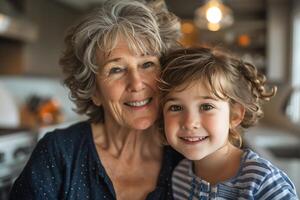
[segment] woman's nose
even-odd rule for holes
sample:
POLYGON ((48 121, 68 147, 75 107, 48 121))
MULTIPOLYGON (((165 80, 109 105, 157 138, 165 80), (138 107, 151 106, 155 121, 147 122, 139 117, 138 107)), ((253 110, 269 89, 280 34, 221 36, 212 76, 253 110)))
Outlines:
POLYGON ((201 121, 199 114, 188 113, 184 116, 183 121, 181 128, 184 130, 195 130, 200 128, 201 124, 200 119, 201 121))
POLYGON ((133 91, 134 92, 142 90, 144 87, 144 82, 143 78, 139 72, 137 71, 131 71, 129 77, 130 75, 129 80, 129 87, 130 91, 133 91))

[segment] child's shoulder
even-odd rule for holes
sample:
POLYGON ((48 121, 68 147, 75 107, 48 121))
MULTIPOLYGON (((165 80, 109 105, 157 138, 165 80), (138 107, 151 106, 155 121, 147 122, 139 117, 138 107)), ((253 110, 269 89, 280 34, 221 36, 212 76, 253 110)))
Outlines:
POLYGON ((175 173, 179 173, 187 175, 187 174, 191 174, 192 172, 192 161, 185 158, 181 160, 176 167, 174 171, 175 173))
POLYGON ((256 153, 249 149, 245 149, 242 164, 241 162, 241 167, 238 179, 243 180, 250 183, 254 193, 257 197, 266 195, 270 195, 271 193, 276 194, 280 194, 291 198, 286 199, 293 199, 297 196, 294 184, 292 182, 287 175, 287 174, 274 165, 268 160, 261 157, 256 153))
POLYGON ((193 166, 192 161, 185 158, 184 157, 178 164, 173 171, 172 176, 172 180, 173 182, 177 180, 178 181, 188 183, 192 180, 194 176, 192 166, 193 166))
POLYGON ((253 180, 257 185, 257 186, 261 186, 266 184, 279 185, 285 185, 294 189, 296 188, 286 173, 273 164, 268 160, 262 157, 255 152, 249 149, 245 149, 244 152, 243 160, 241 164, 240 174, 239 175, 247 179, 249 178, 253 180))
POLYGON ((241 171, 244 173, 252 173, 256 174, 260 176, 265 176, 269 174, 280 172, 281 170, 274 165, 268 160, 262 157, 255 152, 250 149, 244 149, 244 152, 241 164, 241 171))

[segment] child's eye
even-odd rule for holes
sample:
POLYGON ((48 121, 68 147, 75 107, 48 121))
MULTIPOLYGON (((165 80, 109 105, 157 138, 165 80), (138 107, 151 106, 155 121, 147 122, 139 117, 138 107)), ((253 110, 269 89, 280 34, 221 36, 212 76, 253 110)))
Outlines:
POLYGON ((200 106, 200 110, 203 111, 208 111, 214 109, 214 106, 213 106, 209 104, 203 104, 200 106))
POLYGON ((183 110, 182 106, 176 105, 173 105, 169 106, 168 110, 173 112, 177 112, 183 110))
POLYGON ((117 74, 121 73, 126 69, 119 67, 112 67, 109 71, 109 75, 117 74))

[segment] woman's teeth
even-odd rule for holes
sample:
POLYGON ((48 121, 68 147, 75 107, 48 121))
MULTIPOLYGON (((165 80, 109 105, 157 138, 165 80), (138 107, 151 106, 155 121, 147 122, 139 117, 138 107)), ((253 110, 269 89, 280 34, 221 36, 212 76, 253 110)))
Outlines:
POLYGON ((124 104, 126 105, 134 107, 139 107, 143 106, 147 104, 151 101, 151 98, 141 101, 127 102, 124 104))
POLYGON ((180 137, 180 138, 189 142, 196 142, 205 140, 205 139, 209 137, 207 136, 202 136, 200 137, 180 137))

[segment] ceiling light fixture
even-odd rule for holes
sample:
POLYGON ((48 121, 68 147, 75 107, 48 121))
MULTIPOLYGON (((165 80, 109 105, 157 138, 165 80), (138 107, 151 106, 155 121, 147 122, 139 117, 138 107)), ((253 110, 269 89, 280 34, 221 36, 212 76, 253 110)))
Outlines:
POLYGON ((234 21, 231 9, 223 4, 221 0, 208 0, 207 3, 200 7, 195 11, 195 17, 194 19, 196 26, 202 29, 207 29, 211 31, 217 31, 221 29, 222 28, 228 27, 232 25, 234 21))

